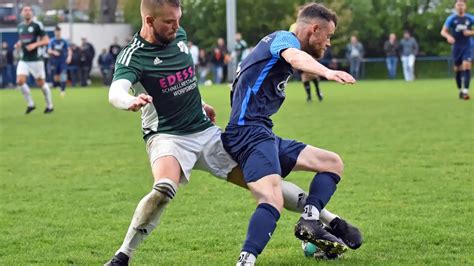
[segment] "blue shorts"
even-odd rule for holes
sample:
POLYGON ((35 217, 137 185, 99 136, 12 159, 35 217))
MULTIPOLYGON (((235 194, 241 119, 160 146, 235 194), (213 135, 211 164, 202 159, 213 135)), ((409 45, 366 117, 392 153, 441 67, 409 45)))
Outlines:
POLYGON ((52 74, 55 75, 60 75, 64 73, 67 69, 67 64, 64 62, 50 62, 51 70, 52 74))
POLYGON ((472 58, 471 47, 470 45, 461 47, 453 46, 452 51, 452 55, 454 63, 455 66, 459 66, 463 64, 462 63, 463 61, 467 61, 471 62, 472 58))
POLYGON ((224 148, 240 166, 243 172, 245 183, 254 182, 267 175, 276 174, 285 177, 291 172, 295 165, 300 153, 307 145, 293 140, 283 139, 277 136, 268 128, 261 126, 228 126, 225 131, 221 136, 224 148))

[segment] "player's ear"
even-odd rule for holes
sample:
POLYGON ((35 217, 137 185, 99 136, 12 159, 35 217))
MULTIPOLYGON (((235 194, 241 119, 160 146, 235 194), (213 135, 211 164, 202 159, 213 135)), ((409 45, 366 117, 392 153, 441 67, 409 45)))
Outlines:
POLYGON ((312 25, 312 33, 313 33, 317 32, 320 28, 320 25, 317 23, 316 23, 312 25))
POLYGON ((152 27, 153 25, 154 18, 151 16, 147 15, 146 17, 145 15, 145 22, 148 26, 152 27))

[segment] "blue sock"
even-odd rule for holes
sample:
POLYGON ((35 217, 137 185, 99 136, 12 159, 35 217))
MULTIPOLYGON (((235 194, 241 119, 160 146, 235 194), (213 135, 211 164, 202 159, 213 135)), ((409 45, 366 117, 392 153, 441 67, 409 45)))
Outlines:
POLYGON ((271 235, 274 231, 276 227, 278 221, 280 217, 278 210, 271 205, 266 203, 263 203, 258 205, 250 220, 247 233, 247 237, 244 243, 242 250, 251 253, 256 257, 261 253, 270 239, 271 235))
POLYGON ((463 71, 457 71, 455 72, 456 76, 455 76, 456 78, 456 82, 458 89, 461 89, 462 85, 462 79, 463 71))
POLYGON ((66 82, 60 82, 61 91, 64 92, 66 87, 66 82))
POLYGON ((309 194, 306 201, 306 205, 312 205, 316 207, 320 212, 324 208, 329 201, 334 192, 335 192, 337 183, 340 181, 340 176, 334 173, 328 172, 323 172, 316 174, 310 186, 309 194))
POLYGON ((465 70, 464 73, 464 87, 465 89, 469 89, 471 76, 471 70, 469 69, 470 70, 465 70))

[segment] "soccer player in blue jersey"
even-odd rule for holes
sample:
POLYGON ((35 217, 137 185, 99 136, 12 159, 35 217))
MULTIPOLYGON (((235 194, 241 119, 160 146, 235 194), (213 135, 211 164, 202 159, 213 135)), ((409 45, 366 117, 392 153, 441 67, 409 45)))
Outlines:
POLYGON ((71 63, 72 52, 66 40, 61 37, 61 28, 57 26, 54 32, 55 37, 51 39, 48 45, 48 53, 50 57, 49 63, 54 74, 54 87, 60 86, 61 92, 61 96, 65 96, 65 92, 67 76, 66 72, 67 70, 67 64, 71 63))
POLYGON ((446 39, 449 44, 452 44, 452 55, 454 62, 454 67, 456 83, 459 90, 459 98, 466 100, 470 99, 468 91, 470 85, 472 60, 471 45, 471 38, 474 34, 472 27, 474 20, 472 16, 466 14, 466 2, 459 0, 455 4, 455 9, 456 13, 449 16, 442 27, 441 34, 446 39))
POLYGON ((346 72, 330 70, 317 62, 314 58, 321 58, 330 44, 330 40, 334 33, 338 17, 330 10, 320 4, 310 3, 303 7, 297 18, 296 32, 278 31, 265 36, 239 66, 238 72, 233 84, 233 102, 230 120, 222 137, 224 148, 241 166, 245 180, 258 205, 250 220, 247 235, 237 265, 253 265, 257 257, 264 249, 276 227, 283 205, 282 192, 280 178, 286 176, 293 170, 302 170, 317 173, 311 183, 304 211, 295 228, 295 234, 299 239, 313 243, 329 254, 340 254, 347 250, 346 246, 332 234, 324 230, 319 218, 320 212, 328 202, 335 191, 343 171, 343 165, 340 155, 292 140, 283 139, 275 135, 272 131, 273 124, 270 116, 276 113, 285 99, 285 88, 295 69, 336 81, 342 84, 353 84, 356 80, 346 72))

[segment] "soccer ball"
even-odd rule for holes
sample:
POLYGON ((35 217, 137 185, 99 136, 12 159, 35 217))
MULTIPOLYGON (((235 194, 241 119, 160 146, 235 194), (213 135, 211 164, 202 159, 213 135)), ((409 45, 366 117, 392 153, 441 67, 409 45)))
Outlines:
POLYGON ((334 254, 328 254, 321 250, 315 245, 309 242, 303 241, 302 242, 302 247, 304 254, 305 257, 318 259, 329 260, 340 258, 343 254, 338 255, 334 254))
POLYGON ((313 257, 316 252, 318 251, 318 247, 310 242, 302 241, 302 247, 304 254, 305 257, 313 257))

